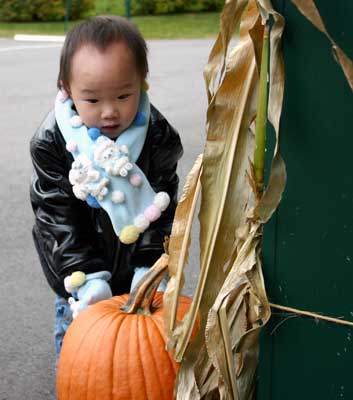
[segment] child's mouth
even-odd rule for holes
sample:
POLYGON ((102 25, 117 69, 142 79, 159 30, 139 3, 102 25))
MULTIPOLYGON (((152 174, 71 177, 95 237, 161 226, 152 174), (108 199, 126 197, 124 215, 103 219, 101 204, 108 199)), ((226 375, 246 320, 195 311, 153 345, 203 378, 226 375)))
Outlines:
POLYGON ((120 126, 119 124, 114 124, 116 125, 103 126, 101 129, 102 132, 105 133, 110 133, 114 132, 118 130, 120 126))

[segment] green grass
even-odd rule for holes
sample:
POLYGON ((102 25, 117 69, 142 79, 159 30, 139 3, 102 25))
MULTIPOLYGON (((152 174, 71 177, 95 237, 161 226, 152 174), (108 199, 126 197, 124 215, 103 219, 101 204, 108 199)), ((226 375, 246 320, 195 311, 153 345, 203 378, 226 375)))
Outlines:
POLYGON ((196 38, 214 37, 218 33, 219 27, 219 13, 196 13, 194 14, 184 14, 164 16, 146 16, 134 17, 133 20, 137 25, 141 31, 144 37, 148 39, 153 38, 157 39, 196 38))
MULTIPOLYGON (((219 13, 192 13, 188 14, 167 15, 159 16, 136 16, 131 19, 139 28, 146 39, 167 39, 190 38, 198 38, 213 37, 217 34, 219 25, 219 13)), ((0 37, 12 37, 16 34, 31 34, 62 35, 64 32, 64 22, 41 23, 37 22, 29 23, 10 23, 0 22, 0 37)), ((69 28, 78 22, 76 21, 69 23, 69 28)), ((102 11, 103 1, 101 6, 99 11, 102 11)), ((101 15, 105 12, 99 12, 101 15)))
POLYGON ((125 1, 123 0, 96 0, 95 3, 95 9, 93 13, 93 14, 98 15, 110 14, 121 15, 125 15, 126 10, 125 9, 125 1))

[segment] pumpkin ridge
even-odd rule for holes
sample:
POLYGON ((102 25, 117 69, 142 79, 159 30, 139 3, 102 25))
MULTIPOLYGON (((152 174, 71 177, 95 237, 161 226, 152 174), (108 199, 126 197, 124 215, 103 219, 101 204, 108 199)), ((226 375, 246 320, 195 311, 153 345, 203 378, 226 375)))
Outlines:
POLYGON ((155 351, 161 346, 165 351, 166 343, 165 336, 160 333, 159 327, 154 318, 151 318, 154 324, 146 324, 147 328, 148 341, 149 345, 149 351, 153 360, 155 368, 154 369, 158 378, 159 387, 161 393, 163 394, 159 393, 160 399, 168 399, 164 389, 168 389, 168 386, 164 385, 165 380, 161 374, 161 370, 158 366, 162 364, 166 366, 164 367, 164 371, 167 369, 175 375, 175 368, 173 364, 173 361, 168 353, 166 352, 164 357, 163 362, 156 357, 155 351), (152 343, 156 344, 157 340, 160 344, 156 345, 155 347, 152 343), (165 365, 165 364, 167 359, 170 365, 165 365))
MULTIPOLYGON (((80 340, 81 339, 78 345, 79 346, 75 346, 75 356, 70 359, 71 362, 69 363, 66 362, 65 368, 61 366, 62 362, 62 355, 68 342, 68 340, 67 340, 63 342, 58 364, 58 369, 59 369, 63 368, 64 372, 65 375, 69 377, 67 384, 63 387, 62 391, 61 389, 63 385, 59 382, 62 380, 57 380, 57 388, 58 396, 60 399, 63 395, 63 397, 69 399, 71 391, 72 381, 72 371, 74 363, 75 358, 76 360, 76 355, 79 351, 82 344, 83 344, 84 338, 81 334, 80 340)), ((65 376, 60 374, 58 376, 59 378, 63 376, 65 376)), ((65 332, 64 339, 66 335, 67 336, 65 332)), ((69 340, 73 341, 72 340, 71 337, 69 340)))
MULTIPOLYGON (((63 369, 64 372, 57 375, 60 377, 62 373, 69 377, 66 387, 66 389, 58 391, 58 399, 70 399, 70 394, 72 391, 72 387, 74 387, 73 376, 73 371, 75 363, 77 356, 81 351, 82 346, 86 343, 86 338, 90 332, 92 332, 94 325, 103 318, 106 315, 99 315, 99 319, 83 319, 84 323, 78 330, 76 327, 80 320, 80 316, 72 322, 68 330, 69 334, 66 333, 64 338, 63 345, 61 352, 61 355, 66 353, 66 348, 70 349, 70 352, 74 351, 74 356, 69 358, 71 362, 70 364, 66 363, 63 368, 59 359, 58 369, 63 369), (77 343, 78 339, 80 341, 77 343)), ((87 309, 86 313, 96 314, 91 312, 92 310, 87 309)), ((61 388, 61 384, 58 382, 57 384, 58 388, 61 388)))
MULTIPOLYGON (((85 344, 85 340, 87 332, 90 332, 96 321, 89 320, 87 324, 85 325, 85 329, 79 330, 75 330, 75 321, 77 326, 77 320, 73 321, 69 328, 68 332, 71 331, 78 331, 80 340, 77 346, 75 341, 73 341, 71 336, 69 342, 64 338, 63 347, 61 351, 61 357, 67 346, 72 347, 69 345, 70 341, 74 343, 75 352, 75 356, 71 358, 70 373, 68 374, 69 378, 69 383, 67 386, 67 390, 64 394, 64 399, 70 399, 70 393, 72 392, 72 388, 74 384, 73 375, 72 371, 77 357, 81 350, 81 347, 85 344)), ((63 367, 66 374, 67 366, 63 367)), ((65 336, 68 337, 67 332, 66 332, 65 336)), ((59 366, 60 369, 60 363, 59 366)))
MULTIPOLYGON (((184 318, 188 311, 190 307, 192 301, 193 300, 183 295, 180 295, 178 301, 176 317, 176 323, 179 323, 184 318)), ((163 312, 161 314, 159 313, 152 318, 159 331, 161 335, 164 339, 167 346, 167 340, 164 329, 163 312), (159 325, 158 320, 162 320, 159 325)), ((174 359, 174 350, 169 351, 170 358, 175 374, 177 374, 179 369, 179 364, 174 359)), ((163 308, 163 301, 161 306, 163 308)), ((162 295, 163 297, 163 292, 162 295)))
MULTIPOLYGON (((95 368, 92 371, 94 375, 94 383, 93 388, 89 388, 89 392, 96 394, 91 400, 96 400, 107 399, 106 394, 108 393, 104 389, 107 376, 107 372, 109 375, 108 380, 112 378, 112 370, 106 367, 109 365, 112 366, 112 359, 115 354, 111 351, 101 352, 97 351, 102 348, 107 349, 112 349, 111 340, 111 334, 109 333, 113 328, 114 332, 118 328, 116 319, 122 315, 108 314, 107 312, 106 317, 107 320, 105 325, 101 328, 102 334, 99 338, 94 345, 94 349, 93 354, 95 354, 95 359, 97 359, 97 363, 93 364, 95 368), (109 361, 105 360, 107 354, 109 358, 109 361), (99 368, 102 364, 103 370, 99 368)), ((111 400, 111 392, 109 395, 110 400, 111 400)), ((90 371, 90 377, 91 373, 92 365, 90 371)), ((117 337, 114 335, 114 339, 117 337)), ((113 343, 115 344, 115 340, 113 343)))
POLYGON ((136 384, 136 382, 131 382, 130 386, 132 394, 131 399, 141 399, 148 400, 148 389, 146 385, 146 379, 147 379, 145 371, 143 367, 143 360, 142 360, 144 349, 141 345, 140 325, 139 321, 147 316, 135 314, 131 320, 131 324, 135 328, 132 330, 134 334, 130 336, 129 344, 130 349, 133 355, 130 359, 133 362, 129 366, 130 370, 136 371, 136 377, 138 380, 139 385, 136 384), (142 390, 144 394, 142 397, 142 390), (139 390, 135 393, 136 389, 139 390), (140 379, 142 375, 143 379, 140 379))
MULTIPOLYGON (((96 335, 89 339, 89 343, 93 343, 92 347, 92 351, 90 351, 90 360, 95 359, 97 354, 99 354, 98 350, 100 349, 106 335, 107 330, 113 321, 114 317, 109 309, 97 318, 97 314, 96 310, 101 309, 105 310, 105 305, 99 304, 97 303, 96 309, 92 310, 92 318, 95 318, 95 322, 92 329, 95 330, 94 326, 98 324, 100 325, 96 335)), ((100 400, 100 398, 97 394, 97 377, 100 372, 96 370, 96 364, 90 361, 87 376, 88 377, 87 382, 85 386, 87 389, 86 400, 100 400)))
MULTIPOLYGON (((73 364, 77 361, 80 365, 80 369, 77 370, 77 375, 71 374, 70 393, 75 392, 78 382, 81 382, 80 393, 82 393, 82 400, 89 400, 88 397, 89 396, 88 385, 90 376, 89 373, 90 369, 91 361, 93 354, 91 351, 87 352, 87 351, 82 353, 85 358, 83 359, 84 363, 82 363, 79 357, 75 358, 73 364), (87 358, 85 357, 87 353, 87 358)), ((85 334, 81 333, 82 341, 79 347, 80 353, 81 354, 80 348, 83 346, 87 346, 87 343, 95 342, 97 337, 101 334, 101 331, 94 329, 95 322, 94 320, 92 326, 91 324, 91 329, 87 331, 85 329, 85 334)), ((76 320, 77 329, 80 333, 79 324, 79 320, 76 320)))
POLYGON ((144 329, 146 325, 146 319, 147 317, 143 315, 137 315, 136 317, 136 321, 138 337, 136 341, 137 353, 139 356, 138 358, 143 376, 144 387, 145 391, 145 399, 147 400, 149 398, 148 394, 148 390, 147 383, 148 377, 146 376, 146 372, 144 368, 144 363, 142 359, 145 348, 140 345, 141 343, 145 343, 146 341, 145 335, 142 333, 146 333, 146 329, 144 329))
MULTIPOLYGON (((94 400, 98 399, 97 394, 97 382, 96 367, 95 363, 90 362, 89 365, 87 384, 87 400, 94 400)), ((95 356, 98 352, 98 350, 101 346, 102 342, 103 342, 105 337, 105 333, 112 321, 112 316, 107 313, 102 323, 103 329, 99 329, 99 334, 97 333, 96 339, 93 344, 91 354, 95 356)))
POLYGON ((120 313, 116 315, 114 319, 117 325, 116 324, 115 331, 115 337, 114 344, 112 352, 111 363, 110 368, 111 366, 111 377, 113 384, 111 395, 111 399, 109 400, 114 400, 116 395, 114 394, 118 392, 118 388, 117 385, 119 380, 118 377, 116 363, 116 356, 118 344, 118 336, 125 318, 125 315, 122 313, 120 313))
POLYGON ((131 318, 126 318, 129 314, 119 313, 123 317, 121 322, 120 327, 117 331, 117 336, 116 343, 114 351, 114 393, 113 400, 126 399, 132 399, 131 392, 130 383, 128 380, 128 374, 127 372, 129 368, 128 362, 129 358, 129 350, 127 334, 123 332, 129 331, 132 336, 132 332, 130 328, 131 318), (127 382, 122 390, 119 386, 119 381, 127 382), (128 392, 126 396, 122 398, 122 391, 124 395, 124 391, 128 392), (124 328, 126 324, 129 329, 124 328))
MULTIPOLYGON (((153 321, 158 330, 160 336, 163 340, 165 344, 165 349, 167 345, 167 339, 164 331, 163 324, 163 318, 162 316, 158 316, 159 319, 160 317, 161 322, 160 324, 157 322, 158 320, 154 318, 153 321)), ((174 358, 173 353, 169 352, 168 351, 169 356, 168 358, 173 369, 175 374, 177 374, 179 367, 178 363, 175 360, 174 362, 174 358)))

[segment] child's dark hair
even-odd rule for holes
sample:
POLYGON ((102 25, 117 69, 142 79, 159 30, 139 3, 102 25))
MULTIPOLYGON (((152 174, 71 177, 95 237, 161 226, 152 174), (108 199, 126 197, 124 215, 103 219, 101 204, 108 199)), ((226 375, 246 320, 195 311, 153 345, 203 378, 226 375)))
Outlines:
POLYGON ((115 42, 124 41, 131 51, 135 59, 136 66, 142 77, 146 78, 148 72, 147 49, 146 43, 139 31, 132 23, 121 17, 115 16, 97 16, 86 20, 76 25, 68 32, 61 52, 60 63, 60 68, 58 76, 57 85, 59 89, 69 87, 72 59, 77 50, 83 45, 90 44, 98 49, 104 51, 110 45, 115 42))

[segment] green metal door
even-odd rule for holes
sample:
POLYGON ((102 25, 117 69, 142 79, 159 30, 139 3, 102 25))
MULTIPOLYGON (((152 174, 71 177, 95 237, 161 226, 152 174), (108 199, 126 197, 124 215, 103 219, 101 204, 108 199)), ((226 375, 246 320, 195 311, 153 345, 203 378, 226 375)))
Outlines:
MULTIPOLYGON (((285 98, 281 126, 281 152, 287 164, 288 182, 282 202, 276 214, 265 228, 264 241, 264 272, 267 290, 270 302, 353 321, 353 95, 341 69, 332 56, 330 43, 324 35, 311 25, 290 1, 274 1, 274 6, 286 19, 283 46, 286 70, 285 98)), ((257 396, 259 400, 328 399, 353 399, 353 328, 288 313, 273 309, 273 315, 261 338, 260 366, 258 375, 257 396)), ((316 0, 316 4, 329 32, 338 45, 353 59, 353 0, 316 0)))

